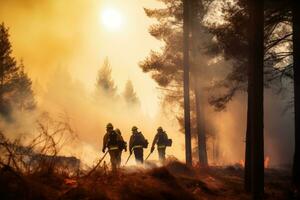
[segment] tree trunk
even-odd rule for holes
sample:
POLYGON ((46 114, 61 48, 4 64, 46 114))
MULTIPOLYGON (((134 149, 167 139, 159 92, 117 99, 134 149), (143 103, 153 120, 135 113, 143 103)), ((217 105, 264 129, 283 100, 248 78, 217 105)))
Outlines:
POLYGON ((191 28, 190 26, 191 32, 191 53, 192 61, 191 68, 194 88, 195 100, 196 121, 198 141, 198 151, 199 161, 200 165, 204 166, 208 165, 207 157, 206 144, 205 125, 204 118, 204 113, 202 100, 204 97, 201 87, 201 83, 200 81, 202 73, 201 72, 205 66, 201 66, 197 63, 197 59, 199 59, 199 48, 198 50, 200 44, 199 37, 201 30, 201 25, 200 20, 202 19, 201 15, 203 15, 203 6, 201 0, 190 0, 190 20, 191 28))
MULTIPOLYGON (((247 192, 251 192, 251 183, 252 185, 251 176, 251 135, 251 123, 250 119, 252 118, 251 113, 252 110, 251 105, 251 97, 252 99, 251 91, 249 85, 251 84, 248 84, 248 90, 247 115, 247 127, 246 132, 245 151, 245 164, 244 171, 245 169, 244 180, 244 187, 247 192)), ((249 66, 248 68, 248 76, 252 76, 251 75, 249 72, 249 66)))
POLYGON ((300 53, 300 6, 298 1, 294 0, 293 3, 293 59, 294 81, 294 99, 295 127, 295 148, 293 166, 293 184, 299 188, 300 186, 300 152, 300 139, 299 135, 300 131, 300 91, 300 57, 299 59, 300 53))
POLYGON ((186 157, 186 164, 188 165, 192 165, 191 135, 190 114, 190 98, 189 93, 190 89, 189 88, 190 80, 189 57, 189 40, 190 24, 189 26, 190 19, 189 12, 190 8, 189 4, 189 0, 183 0, 183 9, 184 7, 183 15, 184 19, 183 24, 183 44, 183 59, 184 77, 184 81, 183 79, 184 85, 184 113, 185 133, 185 137, 186 157))
POLYGON ((263 199, 264 189, 264 148, 263 125, 263 77, 264 44, 264 5, 263 1, 257 0, 249 1, 250 17, 249 23, 250 27, 250 50, 249 54, 250 72, 249 82, 248 82, 250 89, 250 102, 249 100, 251 111, 250 126, 251 136, 251 164, 252 196, 255 200, 259 199, 263 199))
POLYGON ((205 167, 208 166, 207 152, 206 145, 206 139, 205 126, 204 113, 203 104, 201 100, 201 92, 200 88, 197 83, 198 83, 197 79, 196 77, 195 86, 195 99, 197 127, 198 141, 198 151, 199 161, 200 165, 205 167))

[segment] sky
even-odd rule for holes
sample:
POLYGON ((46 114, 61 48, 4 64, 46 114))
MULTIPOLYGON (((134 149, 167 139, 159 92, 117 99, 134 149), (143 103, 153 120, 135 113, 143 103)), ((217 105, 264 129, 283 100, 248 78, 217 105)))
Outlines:
POLYGON ((153 22, 144 13, 143 7, 150 8, 161 6, 156 1, 142 0, 129 0, 124 3, 124 0, 91 0, 87 1, 79 0, 41 0, 37 1, 31 0, 26 1, 18 0, 1 0, 0 15, 0 21, 4 22, 10 29, 11 39, 13 47, 13 53, 17 59, 22 59, 25 65, 26 70, 32 79, 42 85, 47 83, 49 75, 55 71, 59 67, 67 68, 73 78, 81 81, 88 90, 93 90, 95 85, 96 74, 107 56, 112 64, 112 75, 121 93, 127 80, 131 79, 141 100, 143 111, 153 117, 158 111, 159 107, 157 99, 157 93, 156 86, 153 80, 138 67, 138 63, 146 57, 151 49, 157 50, 162 46, 160 42, 156 40, 148 34, 148 27, 153 22), (109 15, 106 23, 103 23, 103 14, 112 10, 121 20, 121 24, 119 28, 113 30, 107 25, 110 21, 114 22, 109 15))
MULTIPOLYGON (((180 159, 184 158, 183 144, 184 146, 183 134, 179 130, 176 120, 168 120, 162 116, 160 102, 161 97, 156 84, 148 74, 143 73, 137 64, 149 54, 150 50, 159 50, 162 44, 151 36, 148 32, 148 28, 153 22, 144 13, 143 7, 152 8, 161 6, 157 1, 141 0, 128 0, 125 4, 123 0, 30 0, 26 1, 20 0, 1 0, 0 21, 9 27, 10 39, 13 51, 13 56, 18 60, 22 60, 25 66, 25 70, 33 81, 33 86, 39 108, 59 115, 65 112, 72 118, 72 124, 79 136, 81 144, 74 147, 70 146, 64 149, 72 153, 73 149, 80 149, 79 157, 88 158, 88 163, 100 153, 102 144, 101 139, 105 132, 106 123, 111 122, 123 132, 124 139, 129 140, 132 125, 138 126, 150 143, 157 126, 162 126, 168 131, 171 137, 176 137, 174 144, 175 148, 170 149, 169 154, 174 155, 180 159), (114 103, 104 98, 97 103, 92 99, 98 71, 107 56, 110 61, 112 72, 112 77, 118 88, 118 94, 122 93, 128 78, 132 81, 136 92, 141 104, 141 110, 134 112, 121 103, 114 103), (116 20, 115 15, 117 15, 117 25, 111 24, 116 20)), ((31 126, 20 117, 20 127, 28 127, 28 131, 33 131, 31 126)))

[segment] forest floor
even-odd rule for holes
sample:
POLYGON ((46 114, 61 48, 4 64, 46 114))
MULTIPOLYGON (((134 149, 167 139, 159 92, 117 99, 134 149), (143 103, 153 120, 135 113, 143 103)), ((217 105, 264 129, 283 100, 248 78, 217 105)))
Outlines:
MULTIPOLYGON (((150 163, 148 168, 129 167, 121 169, 118 173, 112 173, 101 168, 92 173, 90 176, 82 178, 71 178, 61 174, 41 174, 21 175, 9 168, 2 168, 0 172, 0 194, 1 199, 45 199, 53 200, 57 199, 66 200, 79 200, 114 199, 128 200, 141 199, 146 200, 154 199, 158 200, 163 199, 173 199, 171 200, 187 199, 226 199, 230 200, 241 199, 250 199, 250 195, 244 192, 243 187, 243 168, 237 165, 224 167, 196 168, 189 168, 177 161, 172 161, 161 167, 157 167, 150 163)), ((265 176, 265 199, 296 199, 293 195, 290 182, 289 171, 270 169, 266 169, 265 176)))

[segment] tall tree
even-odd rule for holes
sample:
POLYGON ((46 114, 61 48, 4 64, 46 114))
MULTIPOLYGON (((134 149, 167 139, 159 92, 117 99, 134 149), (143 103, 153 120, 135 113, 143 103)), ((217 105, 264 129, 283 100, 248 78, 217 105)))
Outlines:
MULTIPOLYGON (((230 60, 232 64, 232 68, 224 79, 216 84, 213 89, 221 88, 223 93, 218 93, 210 98, 210 102, 217 110, 221 110, 225 108, 227 103, 232 100, 236 93, 240 91, 247 91, 248 94, 247 113, 246 146, 245 157, 245 189, 250 192, 252 183, 251 176, 252 178, 251 169, 252 161, 251 157, 252 147, 251 135, 252 131, 251 120, 253 118, 252 95, 248 82, 248 78, 251 72, 251 64, 249 64, 249 53, 250 35, 253 31, 248 29, 249 13, 249 1, 243 0, 239 0, 234 2, 222 2, 222 8, 224 19, 224 23, 220 24, 209 24, 208 27, 212 34, 216 35, 217 43, 210 48, 210 53, 221 53, 226 60, 230 60)), ((291 70, 290 59, 292 52, 290 51, 291 41, 291 35, 289 28, 291 22, 288 1, 271 1, 267 0, 265 8, 264 47, 265 45, 264 58, 265 65, 264 70, 265 80, 264 84, 273 86, 277 84, 271 84, 279 81, 284 77, 291 77, 291 70)))
POLYGON ((194 91, 195 96, 196 118, 197 127, 198 151, 199 164, 202 166, 208 166, 208 160, 206 143, 207 139, 206 137, 205 122, 204 109, 203 97, 201 96, 201 92, 202 92, 198 85, 196 84, 194 88, 195 92, 194 91))
POLYGON ((190 78, 189 49, 189 45, 190 23, 190 5, 188 0, 183 0, 183 39, 184 37, 183 44, 183 62, 184 72, 183 76, 184 76, 183 80, 184 86, 184 113, 185 135, 186 157, 186 162, 188 165, 192 165, 191 134, 190 113, 190 78))
POLYGON ((12 56, 12 48, 11 44, 9 40, 9 29, 5 27, 3 22, 0 26, 0 115, 8 119, 11 117, 13 110, 20 111, 28 110, 32 110, 35 106, 34 96, 31 88, 32 84, 30 79, 24 71, 23 63, 21 63, 19 67, 15 60, 12 56))
POLYGON ((250 89, 250 104, 249 108, 251 108, 250 123, 251 128, 250 129, 251 137, 250 135, 251 145, 251 169, 252 191, 253 199, 263 199, 264 189, 264 138, 263 134, 264 130, 263 125, 263 103, 264 73, 264 3, 259 0, 249 1, 249 19, 250 33, 249 42, 249 65, 248 82, 250 89))
POLYGON ((206 144, 206 132, 205 128, 204 105, 204 93, 203 80, 201 81, 203 78, 203 73, 205 69, 207 70, 208 68, 203 60, 205 59, 204 56, 198 54, 205 54, 205 52, 198 49, 204 49, 204 38, 210 38, 206 31, 206 28, 202 25, 202 21, 205 11, 203 5, 202 0, 190 0, 191 5, 191 9, 190 13, 191 19, 190 18, 191 30, 191 61, 192 83, 193 83, 192 87, 194 88, 196 121, 198 145, 198 152, 199 164, 202 166, 208 166, 208 162, 206 144))
MULTIPOLYGON (((157 82, 164 95, 163 102, 165 105, 169 106, 176 115, 178 121, 182 132, 184 132, 184 118, 183 111, 184 107, 183 88, 183 10, 183 4, 182 0, 161 0, 166 6, 166 8, 154 9, 144 9, 148 17, 156 19, 158 23, 151 26, 149 30, 150 34, 157 39, 164 42, 164 46, 161 52, 156 52, 152 51, 150 54, 140 65, 144 72, 151 74, 153 79, 157 82)), ((204 28, 201 25, 203 15, 199 15, 201 1, 194 0, 189 2, 198 4, 196 9, 192 5, 191 11, 196 12, 197 17, 191 16, 190 19, 190 24, 191 24, 189 41, 191 44, 189 49, 190 57, 190 88, 191 133, 191 137, 196 138, 198 136, 200 127, 197 127, 197 122, 199 119, 196 112, 197 105, 200 105, 201 115, 204 110, 202 105, 197 102, 195 96, 195 92, 198 91, 199 96, 206 104, 206 98, 203 98, 204 93, 202 90, 205 86, 201 85, 205 82, 209 82, 207 75, 201 72, 200 68, 205 68, 208 70, 207 66, 203 64, 207 59, 201 57, 203 48, 203 43, 208 42, 212 39, 211 35, 198 30, 204 28), (202 86, 195 90, 196 82, 202 86), (193 25, 191 21, 193 18, 193 25)), ((198 151, 201 152, 202 150, 206 151, 206 148, 198 145, 198 151)), ((206 142, 206 140, 202 140, 202 142, 206 142)), ((202 133, 207 134, 204 131, 202 133)))
MULTIPOLYGON (((251 91, 250 84, 248 84, 247 94, 247 123, 246 127, 245 154, 245 158, 244 177, 244 187, 247 192, 251 192, 252 184, 252 172, 251 168, 252 164, 252 156, 251 133, 252 135, 251 126, 251 121, 253 114, 253 110, 251 106, 252 104, 252 95, 251 91)), ((251 74, 250 68, 248 65, 248 76, 252 75, 251 74)))
POLYGON ((300 134, 300 81, 300 57, 299 59, 300 51, 300 15, 299 10, 300 12, 300 7, 299 3, 295 0, 293 2, 293 56, 293 60, 294 82, 294 104, 295 126, 295 148, 293 166, 293 182, 298 188, 299 190, 300 186, 300 134))
MULTIPOLYGON (((229 60, 232 64, 232 68, 224 79, 216 83, 213 89, 221 88, 224 92, 223 93, 211 96, 210 102, 218 110, 223 110, 227 105, 239 91, 247 91, 247 80, 249 37, 248 23, 249 17, 249 8, 247 0, 239 0, 234 2, 223 2, 222 6, 222 10, 224 18, 224 23, 220 24, 212 23, 207 25, 211 33, 215 35, 217 41, 209 50, 210 53, 215 54, 221 53, 225 60, 229 60)), ((265 12, 264 43, 265 47, 264 56, 265 67, 264 71, 265 77, 265 85, 268 86, 275 81, 278 81, 284 75, 287 77, 291 77, 291 67, 290 58, 292 54, 289 47, 291 46, 291 32, 289 28, 291 24, 291 15, 288 1, 276 1, 266 0, 265 12)))
POLYGON ((103 64, 98 73, 98 75, 96 85, 96 89, 97 95, 104 95, 107 97, 111 98, 116 96, 117 87, 116 87, 111 75, 112 71, 112 69, 108 58, 106 58, 103 64))
POLYGON ((131 80, 128 80, 126 83, 125 88, 123 94, 123 96, 127 104, 131 106, 136 106, 140 104, 139 98, 137 96, 135 90, 134 92, 134 88, 131 80))

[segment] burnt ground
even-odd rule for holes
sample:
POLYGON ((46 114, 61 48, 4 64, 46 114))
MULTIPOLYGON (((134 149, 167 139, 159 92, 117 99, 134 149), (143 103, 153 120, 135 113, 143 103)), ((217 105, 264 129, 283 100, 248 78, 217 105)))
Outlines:
MULTIPOLYGON (((57 173, 37 173, 29 175, 23 175, 16 172, 10 168, 3 167, 0 172, 0 191, 1 199, 30 199, 45 199, 53 200, 57 199, 64 200, 79 200, 114 199, 128 200, 141 199, 146 200, 155 199, 159 200, 166 199, 174 200, 185 199, 226 199, 230 200, 243 199, 250 199, 250 195, 244 192, 243 187, 243 169, 238 166, 199 168, 189 168, 180 162, 172 161, 162 167, 152 167, 148 169, 136 168, 130 168, 122 169, 117 173, 112 173, 102 168, 98 169, 88 177, 75 178, 71 178, 66 175, 57 173)), ((270 169, 266 169, 265 178, 265 199, 297 199, 293 194, 290 182, 291 177, 289 171, 270 169)))

